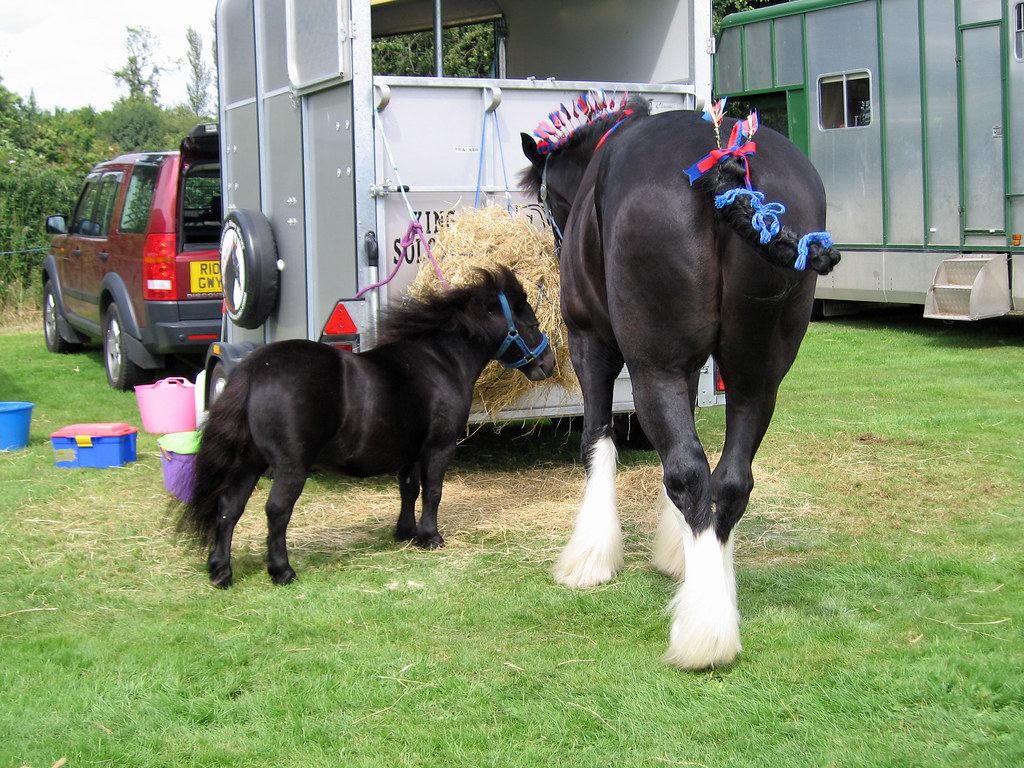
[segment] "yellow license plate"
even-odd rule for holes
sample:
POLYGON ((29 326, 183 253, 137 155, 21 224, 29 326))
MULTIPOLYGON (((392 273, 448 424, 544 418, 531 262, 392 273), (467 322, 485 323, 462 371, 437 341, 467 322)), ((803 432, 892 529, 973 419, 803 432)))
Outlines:
POLYGON ((223 290, 220 273, 220 263, 216 261, 198 261, 190 263, 190 293, 219 293, 223 290))

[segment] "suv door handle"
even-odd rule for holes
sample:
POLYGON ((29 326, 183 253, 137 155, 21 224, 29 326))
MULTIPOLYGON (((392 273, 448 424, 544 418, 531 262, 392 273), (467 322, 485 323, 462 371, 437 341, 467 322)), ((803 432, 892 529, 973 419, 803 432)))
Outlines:
POLYGON ((72 251, 72 255, 76 257, 80 257, 82 252, 80 248, 76 248, 72 251))
POLYGON ((109 257, 109 252, 100 252, 98 255, 100 259, 106 261, 109 257))

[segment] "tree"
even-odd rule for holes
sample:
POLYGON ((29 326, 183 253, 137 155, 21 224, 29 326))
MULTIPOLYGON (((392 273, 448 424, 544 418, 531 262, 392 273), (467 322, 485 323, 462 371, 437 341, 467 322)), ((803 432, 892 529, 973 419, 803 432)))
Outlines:
POLYGON ((128 87, 128 99, 147 101, 156 104, 159 97, 158 80, 162 70, 154 61, 156 39, 147 27, 130 27, 126 27, 128 35, 126 42, 127 60, 122 68, 113 72, 114 79, 118 84, 128 87))
MULTIPOLYGON (((493 22, 458 27, 454 27, 443 30, 443 66, 445 76, 464 77, 489 77, 495 47, 493 22)), ((378 74, 413 76, 433 76, 435 70, 432 31, 426 31, 375 39, 373 43, 373 71, 378 74)))
POLYGON ((100 121, 100 131, 108 137, 120 152, 156 151, 172 148, 165 144, 167 132, 167 113, 154 102, 144 98, 135 98, 127 97, 115 103, 110 111, 103 114, 100 121))
POLYGON ((216 17, 211 19, 211 26, 212 32, 211 39, 212 81, 214 97, 213 114, 219 116, 219 68, 217 38, 216 21, 216 17))
POLYGON ((727 15, 732 13, 751 10, 756 8, 765 7, 778 4, 787 0, 713 0, 712 4, 713 10, 713 20, 715 32, 717 34, 721 20, 727 15))
POLYGON ((187 30, 186 35, 188 50, 187 55, 188 81, 186 86, 187 96, 186 106, 192 114, 198 117, 202 117, 208 114, 209 98, 209 90, 212 80, 211 72, 204 62, 202 37, 191 25, 187 30))

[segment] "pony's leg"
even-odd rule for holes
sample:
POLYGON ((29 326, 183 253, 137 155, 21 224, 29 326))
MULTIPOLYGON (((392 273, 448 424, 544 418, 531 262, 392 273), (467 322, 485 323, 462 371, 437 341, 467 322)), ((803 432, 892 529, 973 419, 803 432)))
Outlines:
POLYGON ((401 500, 400 512, 395 532, 395 538, 399 541, 407 541, 415 538, 417 531, 415 515, 415 505, 420 492, 420 466, 417 462, 400 469, 397 475, 401 500))
POLYGON ((266 511, 268 522, 268 571, 274 583, 280 585, 288 584, 294 581, 296 575, 289 562, 287 551, 286 532, 295 504, 302 492, 307 476, 304 471, 279 471, 275 469, 275 477, 266 506, 266 511))
POLYGON ((230 487, 222 493, 218 501, 219 512, 215 541, 208 558, 207 567, 211 582, 217 588, 227 588, 232 584, 233 574, 230 562, 230 552, 234 530, 245 509, 246 504, 262 472, 262 468, 250 468, 238 474, 230 487))
POLYGON ((731 543, 718 539, 711 502, 711 472, 695 427, 688 401, 692 396, 686 380, 633 373, 635 400, 646 430, 662 459, 666 500, 661 501, 663 517, 671 513, 681 532, 684 580, 670 606, 673 615, 669 646, 664 658, 667 663, 686 669, 700 669, 731 663, 740 651, 739 616, 734 600, 735 586, 731 560, 731 543))
POLYGON ((557 582, 576 587, 594 586, 611 580, 624 563, 622 533, 617 508, 615 481, 617 454, 611 431, 612 405, 614 381, 622 366, 622 355, 578 335, 569 339, 574 367, 580 381, 584 402, 584 422, 581 451, 587 478, 584 498, 577 515, 574 532, 553 568, 553 576, 557 582))
POLYGON ((455 444, 454 439, 451 444, 433 448, 421 460, 422 470, 421 474, 422 492, 422 512, 417 530, 416 541, 417 545, 426 549, 440 548, 445 544, 437 526, 437 515, 442 495, 443 482, 446 471, 455 453, 455 444))

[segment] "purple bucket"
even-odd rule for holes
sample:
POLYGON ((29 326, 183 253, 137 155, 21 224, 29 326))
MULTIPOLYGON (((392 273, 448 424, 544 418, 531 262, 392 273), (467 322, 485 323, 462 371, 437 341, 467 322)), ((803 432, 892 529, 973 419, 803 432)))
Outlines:
POLYGON ((160 449, 164 488, 181 501, 188 503, 192 501, 194 489, 196 462, 199 440, 199 432, 181 432, 166 435, 157 440, 160 449))

